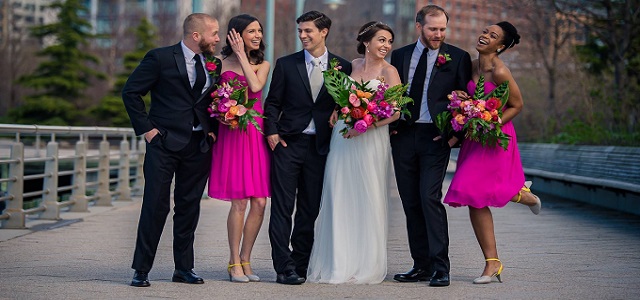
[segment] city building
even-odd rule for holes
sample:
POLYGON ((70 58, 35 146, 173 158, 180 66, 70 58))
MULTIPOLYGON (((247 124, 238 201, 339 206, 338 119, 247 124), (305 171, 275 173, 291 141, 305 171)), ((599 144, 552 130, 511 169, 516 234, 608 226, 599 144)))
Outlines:
POLYGON ((0 0, 0 45, 4 46, 12 41, 23 40, 22 36, 28 34, 28 29, 33 26, 49 23, 56 19, 55 14, 46 8, 53 0, 0 0))

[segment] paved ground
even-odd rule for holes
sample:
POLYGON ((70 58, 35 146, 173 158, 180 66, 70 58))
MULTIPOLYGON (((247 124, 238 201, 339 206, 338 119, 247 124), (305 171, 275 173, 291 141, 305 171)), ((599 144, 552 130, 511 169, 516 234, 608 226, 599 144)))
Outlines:
POLYGON ((133 288, 128 285, 133 273, 130 267, 141 200, 130 202, 117 202, 110 208, 92 207, 89 214, 63 213, 64 220, 55 223, 28 221, 31 230, 20 231, 0 229, 0 299, 132 299, 136 298, 201 299, 334 299, 343 298, 370 299, 506 299, 637 299, 640 292, 640 218, 568 202, 545 198, 541 215, 535 216, 524 206, 510 203, 506 208, 493 210, 500 256, 505 265, 502 284, 474 285, 470 281, 482 272, 483 258, 473 235, 465 208, 448 208, 451 243, 450 251, 452 284, 445 288, 433 288, 424 283, 399 283, 392 280, 393 274, 407 270, 410 266, 403 212, 398 198, 394 197, 390 204, 388 276, 383 283, 376 285, 331 285, 306 283, 300 286, 286 286, 274 283, 276 274, 272 271, 266 221, 256 243, 252 265, 264 282, 246 284, 230 283, 226 274, 227 246, 225 225, 228 203, 210 199, 204 201, 196 242, 196 272, 206 280, 205 284, 195 286, 170 282, 173 269, 171 246, 171 219, 167 224, 150 278, 152 286, 148 288, 133 288))

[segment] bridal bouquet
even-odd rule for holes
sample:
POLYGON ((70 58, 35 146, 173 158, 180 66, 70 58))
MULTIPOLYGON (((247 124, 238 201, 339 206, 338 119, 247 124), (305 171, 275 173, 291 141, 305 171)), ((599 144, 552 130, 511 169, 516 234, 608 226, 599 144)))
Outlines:
POLYGON ((254 117, 264 118, 264 116, 252 108, 258 99, 256 98, 248 99, 247 87, 242 85, 237 79, 233 79, 218 86, 216 90, 211 93, 213 100, 208 109, 210 116, 217 119, 222 123, 227 125, 232 129, 242 129, 244 132, 250 122, 260 133, 264 134, 259 125, 255 120, 254 117))
POLYGON ((340 67, 337 59, 332 59, 330 63, 330 68, 323 72, 324 83, 329 93, 340 107, 339 116, 338 118, 344 121, 347 127, 339 131, 344 135, 350 129, 354 129, 361 133, 366 132, 368 128, 374 126, 375 122, 391 117, 395 112, 401 112, 410 115, 406 105, 414 101, 409 97, 405 96, 407 89, 407 85, 397 85, 391 88, 381 80, 380 84, 374 89, 368 87, 370 82, 358 82, 350 78, 344 73, 339 71, 340 67))
POLYGON ((499 145, 506 150, 507 149, 510 137, 502 131, 502 108, 508 99, 509 95, 508 82, 504 82, 490 93, 486 95, 484 93, 484 76, 480 76, 476 88, 473 99, 465 100, 459 99, 456 93, 452 92, 448 97, 450 101, 448 105, 448 111, 441 112, 436 118, 436 124, 440 131, 447 133, 453 131, 459 132, 464 131, 466 138, 479 142, 484 146, 488 145, 493 146, 499 145))

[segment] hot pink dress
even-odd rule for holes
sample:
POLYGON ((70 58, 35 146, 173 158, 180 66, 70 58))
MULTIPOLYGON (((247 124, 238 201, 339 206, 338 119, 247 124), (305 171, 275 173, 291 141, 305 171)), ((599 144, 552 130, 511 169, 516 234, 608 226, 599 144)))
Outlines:
MULTIPOLYGON (((213 198, 228 201, 234 199, 245 199, 251 197, 270 197, 270 185, 269 174, 270 162, 269 153, 265 137, 250 123, 246 132, 239 129, 231 129, 226 125, 220 123, 217 139, 213 146, 212 153, 212 163, 208 186, 208 195, 213 198)), ((225 71, 220 76, 220 83, 227 82, 235 78, 246 86, 246 78, 232 71, 225 71)), ((255 94, 249 90, 248 97, 258 99, 253 108, 262 114, 261 91, 255 94)), ((264 128, 263 118, 254 118, 263 130, 264 128)))
MULTIPOLYGON (((468 139, 463 142, 458 158, 456 171, 452 179, 451 184, 443 202, 451 206, 470 206, 475 208, 492 207, 504 207, 519 191, 523 187, 525 178, 517 144, 516 133, 512 121, 503 124, 502 130, 511 137, 507 150, 499 146, 486 146, 468 139)), ((485 94, 490 92, 497 87, 491 82, 485 82, 485 94)), ((467 86, 469 93, 473 94, 476 87, 475 82, 470 81, 467 86)))

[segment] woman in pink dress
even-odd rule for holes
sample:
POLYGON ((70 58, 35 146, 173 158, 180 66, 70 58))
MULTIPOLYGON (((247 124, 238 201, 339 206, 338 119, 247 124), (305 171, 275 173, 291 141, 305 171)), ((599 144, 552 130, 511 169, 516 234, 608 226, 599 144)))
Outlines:
MULTIPOLYGON (((530 181, 526 183, 518 149, 515 129, 511 121, 522 110, 523 102, 520 90, 510 71, 499 57, 501 53, 519 43, 520 37, 515 27, 507 22, 501 22, 484 29, 478 40, 476 47, 480 57, 472 62, 473 70, 472 78, 467 87, 468 93, 473 94, 479 77, 483 75, 485 79, 485 93, 489 93, 503 82, 508 81, 509 97, 503 110, 502 129, 510 138, 507 150, 499 146, 484 146, 477 142, 467 139, 463 143, 458 158, 456 172, 443 202, 453 207, 468 206, 472 227, 485 258, 485 267, 481 276, 473 280, 474 283, 490 283, 495 276, 499 281, 503 266, 498 258, 492 216, 489 207, 503 207, 510 201, 526 204, 534 214, 538 214, 541 206, 540 199, 529 191, 530 181)), ((458 90, 458 95, 464 99, 469 98, 469 94, 458 90)))
MULTIPOLYGON (((211 173, 207 192, 210 197, 231 202, 227 225, 230 254, 228 269, 229 277, 232 282, 260 281, 259 277, 253 273, 250 263, 251 252, 263 221, 266 202, 266 198, 270 196, 269 167, 269 153, 264 136, 250 123, 246 130, 232 129, 221 123, 217 140, 213 148, 211 173), (245 211, 250 202, 249 212, 245 221, 245 211)), ((268 77, 270 65, 264 58, 265 45, 262 41, 262 26, 256 17, 244 14, 233 17, 228 24, 227 44, 222 50, 222 66, 220 84, 234 79, 238 80, 243 86, 247 86, 248 97, 258 99, 254 106, 255 110, 262 114, 261 94, 268 77)), ((262 127, 263 119, 255 117, 256 122, 262 127)))

